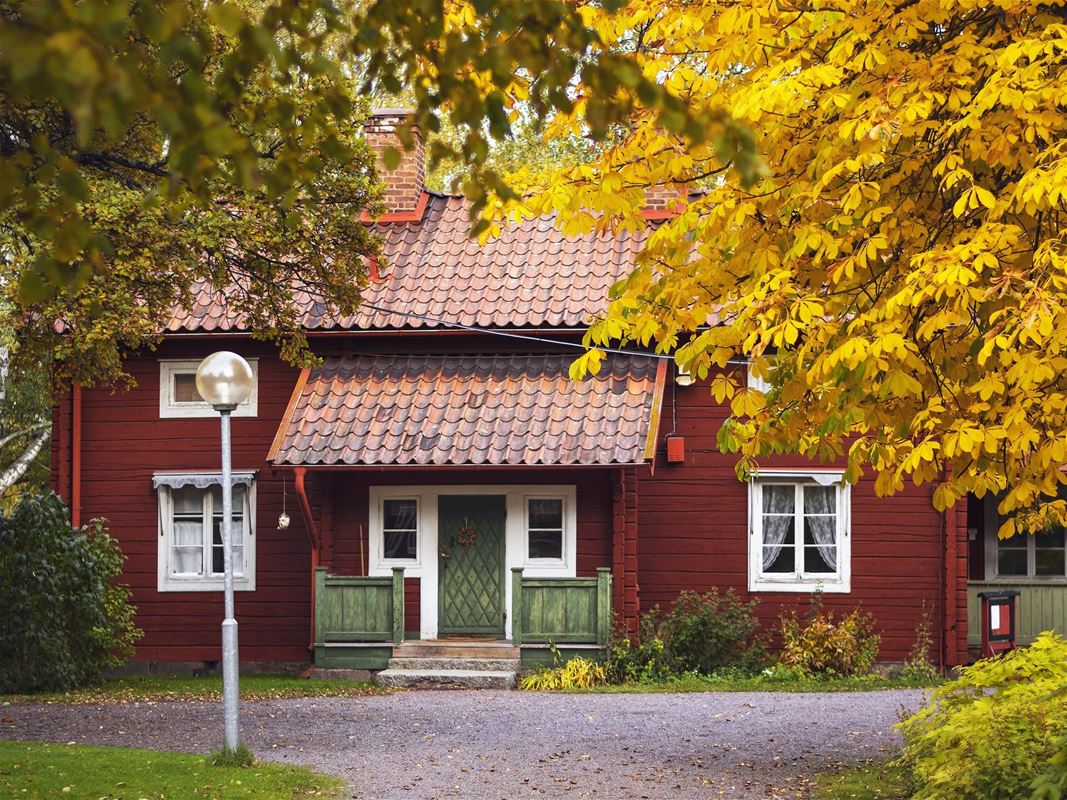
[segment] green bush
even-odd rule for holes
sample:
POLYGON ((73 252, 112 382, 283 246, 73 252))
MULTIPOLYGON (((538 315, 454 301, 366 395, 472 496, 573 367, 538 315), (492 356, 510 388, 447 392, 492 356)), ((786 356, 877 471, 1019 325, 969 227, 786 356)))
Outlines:
POLYGON ((665 615, 660 626, 660 634, 665 643, 669 659, 678 673, 693 672, 708 675, 725 668, 733 668, 748 672, 757 672, 767 663, 766 639, 757 633, 759 623, 755 613, 759 601, 754 599, 746 603, 740 601, 732 588, 721 595, 715 588, 706 593, 682 592, 669 613, 665 615))
POLYGON ((99 677, 101 670, 117 666, 132 656, 134 643, 143 635, 133 624, 134 612, 128 587, 111 583, 121 572, 123 557, 116 542, 98 519, 77 530, 70 527, 67 509, 57 495, 50 495, 23 499, 9 516, 0 516, 0 692, 60 691, 85 684, 99 677))
POLYGON ((820 596, 816 595, 806 622, 802 624, 795 612, 784 613, 780 619, 782 647, 777 660, 780 665, 797 668, 808 676, 849 676, 869 673, 878 654, 880 638, 875 629, 873 617, 859 609, 853 610, 835 622, 833 612, 822 609, 820 596))
POLYGON ((664 614, 657 606, 643 616, 637 638, 617 637, 609 652, 608 677, 614 683, 640 683, 655 682, 687 674, 709 675, 724 670, 753 674, 767 664, 766 638, 759 634, 755 610, 759 601, 741 602, 732 588, 723 593, 714 589, 704 594, 687 591, 682 592, 669 612, 664 614))
POLYGON ((912 771, 917 786, 915 800, 946 800, 964 797, 975 800, 1007 800, 1031 798, 1055 798, 1057 776, 1064 765, 1057 751, 1067 732, 1067 704, 1063 690, 1067 685, 1067 641, 1052 632, 1045 632, 1031 645, 992 659, 984 660, 962 670, 959 677, 934 691, 930 704, 897 726, 905 738, 902 762, 912 771))
POLYGON ((637 636, 631 638, 619 632, 618 626, 610 647, 605 667, 608 682, 614 684, 643 683, 652 683, 665 680, 674 674, 668 659, 664 643, 658 634, 659 610, 658 605, 642 616, 637 636))

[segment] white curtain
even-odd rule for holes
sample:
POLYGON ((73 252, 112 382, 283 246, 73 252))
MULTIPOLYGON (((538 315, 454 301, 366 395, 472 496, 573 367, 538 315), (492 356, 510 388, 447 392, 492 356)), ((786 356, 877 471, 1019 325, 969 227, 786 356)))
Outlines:
POLYGON ((793 486, 767 485, 762 488, 763 504, 763 549, 762 570, 768 570, 780 554, 794 520, 794 508, 795 494, 793 486))
POLYGON ((202 574, 204 557, 203 548, 203 526, 202 519, 194 520, 178 518, 173 521, 173 540, 171 570, 173 574, 202 574))
POLYGON ((836 489, 832 487, 823 487, 805 486, 804 491, 804 500, 805 522, 817 546, 818 552, 831 571, 836 572, 837 568, 836 513, 836 489))

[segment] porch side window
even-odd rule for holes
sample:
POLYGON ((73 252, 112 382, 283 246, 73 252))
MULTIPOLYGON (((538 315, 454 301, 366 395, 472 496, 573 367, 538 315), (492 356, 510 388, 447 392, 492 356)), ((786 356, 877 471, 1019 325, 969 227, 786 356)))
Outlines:
POLYGON ((818 587, 829 592, 848 592, 850 577, 849 516, 850 487, 839 485, 840 474, 811 473, 807 475, 790 472, 779 474, 765 472, 753 480, 750 495, 750 548, 749 589, 753 591, 810 591, 818 587))
MULTIPOLYGON (((159 412, 161 418, 184 418, 217 417, 218 413, 201 398, 195 384, 196 371, 200 361, 192 359, 180 359, 178 360, 160 360, 160 393, 159 412)), ((238 406, 231 414, 236 417, 255 417, 258 412, 258 359, 251 357, 248 361, 253 373, 253 388, 248 398, 238 406)))
POLYGON ((562 562, 564 558, 564 499, 560 497, 531 497, 526 499, 526 541, 528 561, 562 562))
MULTIPOLYGON (((158 591, 214 591, 222 589, 224 570, 222 494, 219 478, 213 475, 183 476, 157 476, 155 480, 158 493, 160 525, 158 591)), ((233 569, 236 589, 254 590, 254 489, 250 477, 239 477, 232 494, 233 569)))
POLYGON ((1020 533, 1005 540, 998 539, 994 529, 993 536, 996 540, 996 576, 1002 578, 1039 578, 1062 579, 1067 577, 1067 531, 1063 528, 1054 528, 1048 531, 1034 534, 1020 533))
POLYGON ((382 539, 382 559, 386 561, 415 561, 418 556, 418 500, 414 498, 387 498, 382 501, 383 534, 382 539))

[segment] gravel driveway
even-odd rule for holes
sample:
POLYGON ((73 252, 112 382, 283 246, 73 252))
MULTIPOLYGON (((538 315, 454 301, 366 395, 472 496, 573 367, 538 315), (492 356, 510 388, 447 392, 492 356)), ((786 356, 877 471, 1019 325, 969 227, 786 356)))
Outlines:
MULTIPOLYGON (((728 693, 616 695, 568 695, 487 691, 407 691, 391 695, 343 699, 324 698, 246 702, 242 709, 242 738, 264 760, 311 765, 349 781, 353 798, 378 799, 590 797, 610 800, 636 798, 725 798, 806 797, 808 779, 825 769, 891 752, 899 742, 892 729, 902 706, 914 711, 923 695, 917 690, 834 694, 728 693)), ((223 727, 218 703, 144 702, 107 705, 17 704, 1 708, 0 737, 143 747, 155 749, 206 752, 220 745, 223 727)))

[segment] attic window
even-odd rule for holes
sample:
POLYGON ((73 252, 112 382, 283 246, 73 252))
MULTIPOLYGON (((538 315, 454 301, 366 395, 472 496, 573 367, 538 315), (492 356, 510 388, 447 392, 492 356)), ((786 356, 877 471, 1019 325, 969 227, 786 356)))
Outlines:
MULTIPOLYGON (((200 363, 200 359, 184 359, 182 360, 160 360, 160 381, 159 412, 161 418, 190 418, 217 417, 217 412, 201 398, 195 384, 196 370, 200 363)), ((252 358, 248 360, 253 372, 254 386, 249 398, 235 409, 233 417, 253 417, 257 415, 258 399, 258 359, 252 358)))

